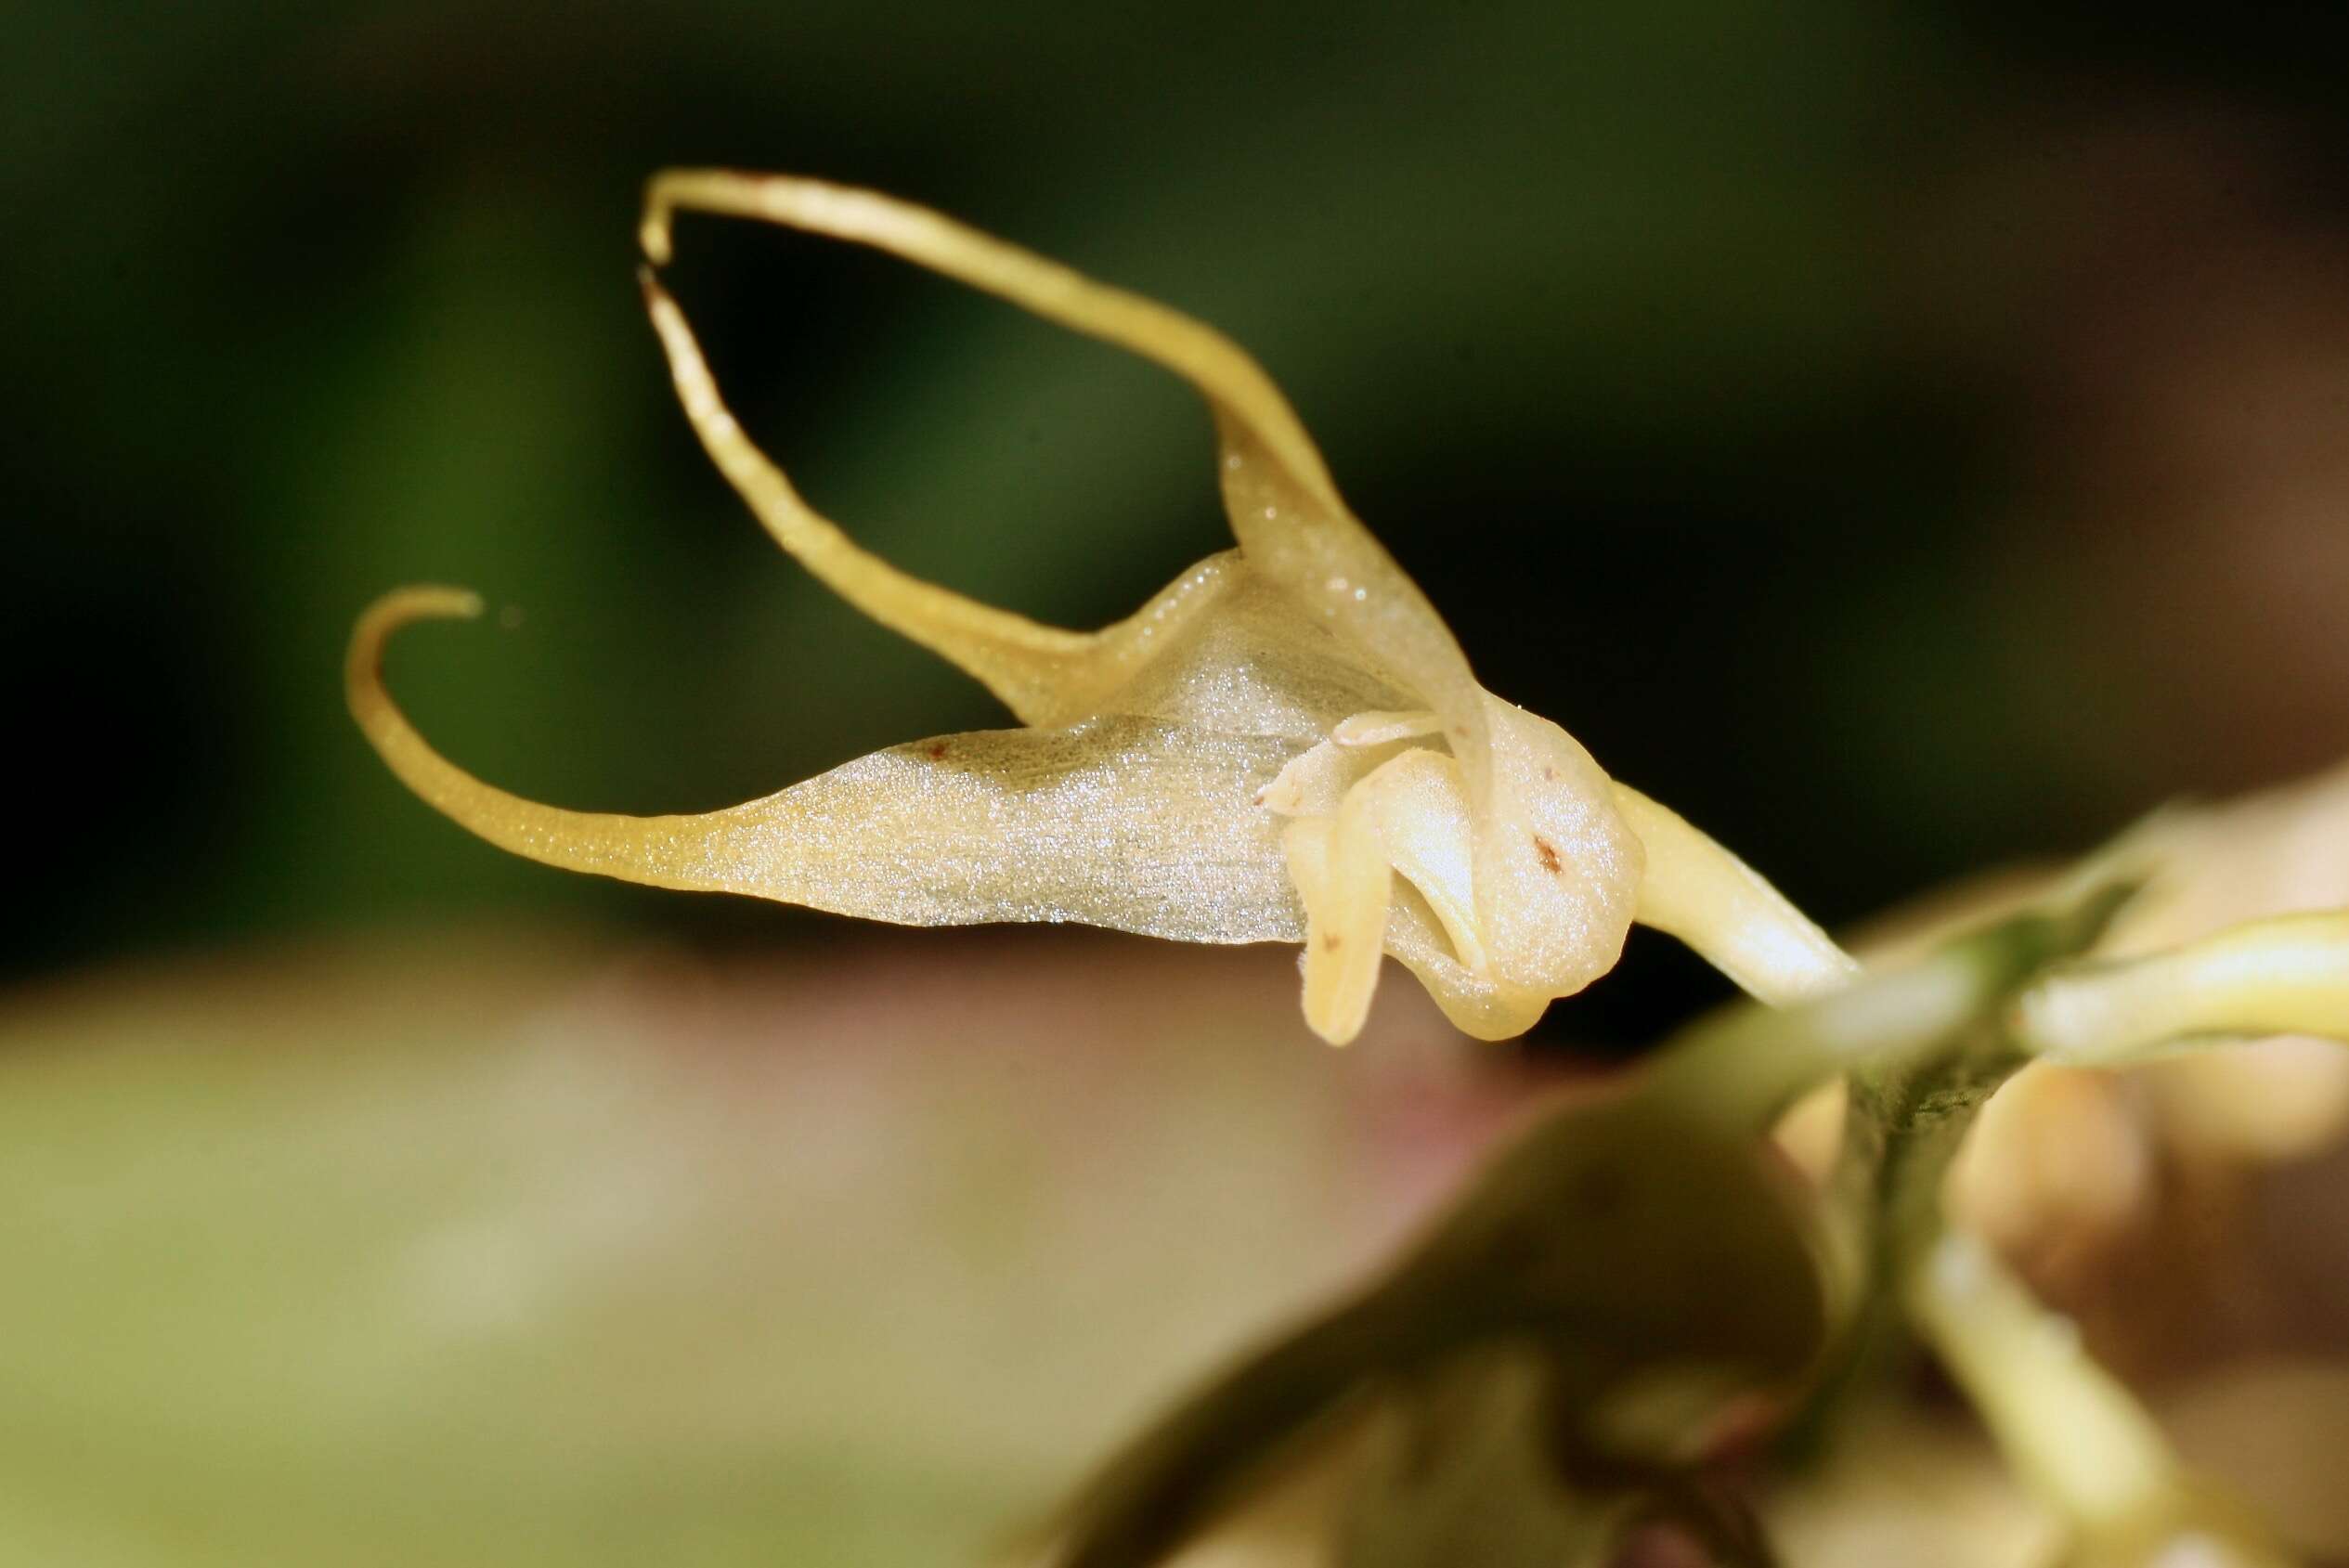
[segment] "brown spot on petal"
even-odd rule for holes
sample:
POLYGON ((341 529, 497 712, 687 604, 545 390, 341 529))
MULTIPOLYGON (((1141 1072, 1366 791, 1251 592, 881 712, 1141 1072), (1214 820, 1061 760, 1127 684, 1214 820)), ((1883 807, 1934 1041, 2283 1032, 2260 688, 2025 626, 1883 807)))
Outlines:
POLYGON ((1562 861, 1555 848, 1537 834, 1533 840, 1537 854, 1544 869, 1554 875, 1562 872, 1562 861))
POLYGON ((1343 938, 1337 933, 1325 933, 1320 940, 1324 952, 1336 952, 1342 945, 1343 938))
POLYGON ((926 749, 926 754, 930 760, 941 760, 947 755, 948 747, 944 742, 937 742, 932 744, 926 749))
POLYGON ((1550 782, 1555 782, 1556 776, 1554 767, 1545 764, 1542 771, 1544 780, 1550 782))

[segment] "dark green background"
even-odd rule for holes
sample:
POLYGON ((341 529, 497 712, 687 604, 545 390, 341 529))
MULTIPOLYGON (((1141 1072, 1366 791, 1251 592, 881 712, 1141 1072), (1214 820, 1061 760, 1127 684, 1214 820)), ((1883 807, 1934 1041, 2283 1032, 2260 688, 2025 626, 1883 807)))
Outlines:
MULTIPOLYGON (((2349 188, 2341 7, 2157 19, 1857 2, 1434 7, 863 4, 67 6, 15 11, 0 56, 0 353, 10 591, 1 654, 19 775, 0 965, 24 976, 117 954, 338 928, 545 915, 726 945, 818 940, 834 922, 563 876, 491 852, 409 799, 364 748, 340 707, 340 648, 357 609, 395 583, 460 581, 521 612, 509 628, 420 631, 398 649, 395 684, 428 735, 490 780, 577 807, 686 810, 754 796, 886 743, 995 721, 981 692, 832 601, 769 544, 703 461, 676 411, 630 278, 637 189, 663 163, 720 162, 822 174, 919 199, 1211 319, 1253 350, 1291 394, 1355 504, 1446 610, 1488 686, 1564 723, 1615 772, 1682 807, 1833 921, 1992 859, 2074 848, 2174 792, 2239 788, 2349 752, 2349 654, 2286 629, 2349 592, 2317 460, 2348 408, 2336 310, 2349 188), (2267 578, 2235 570, 2216 463, 2313 495, 2257 536, 2267 578), (2255 338, 2282 370, 2200 383, 2216 349, 2255 338), (2226 422, 2171 465, 2205 397, 2226 422)), ((746 419, 819 504, 906 565, 1027 613, 1097 624, 1222 542, 1203 413, 1162 374, 863 253, 705 221, 686 227, 675 279, 746 419)), ((1710 983, 1645 942, 1626 982, 1577 1004, 1592 1032, 1621 1032, 1710 983)))

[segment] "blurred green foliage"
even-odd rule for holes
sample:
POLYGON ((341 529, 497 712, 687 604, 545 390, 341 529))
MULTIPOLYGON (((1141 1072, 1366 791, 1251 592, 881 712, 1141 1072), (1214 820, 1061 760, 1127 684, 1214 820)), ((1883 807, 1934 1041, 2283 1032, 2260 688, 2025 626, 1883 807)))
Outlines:
MULTIPOLYGON (((336 658, 356 608, 403 580, 469 583, 516 612, 506 630, 413 638, 394 684, 452 757, 521 792, 581 806, 682 810, 758 794, 879 745, 993 719, 981 693, 834 603, 769 546, 701 460, 674 409, 629 278, 636 189, 662 163, 705 161, 820 173, 927 201, 1223 325, 1287 385, 1361 512, 1460 625, 1487 685, 1565 722, 1617 773, 1675 801, 1830 919, 1992 855, 2076 844, 2181 782, 2128 759, 2129 668, 2102 667, 2037 539, 2062 539, 2062 485, 2029 468, 2026 314, 2062 200, 2001 187, 1950 245, 1945 191, 2015 124, 2102 80, 2216 91, 2285 119, 2302 149, 2336 147, 2340 107, 2306 90, 2331 23, 2139 25, 2116 45, 2047 13, 1856 3, 1485 7, 806 4, 75 6, 33 0, 0 54, 7 438, 0 445, 19 590, 0 650, 16 721, 33 734, 1 963, 23 972, 135 946, 505 911, 656 926, 703 940, 792 940, 821 922, 559 877, 487 850, 403 795, 340 713, 336 658)), ((876 258, 746 228, 693 225, 677 281, 746 417, 819 502, 898 561, 1027 612, 1101 622, 1221 540, 1201 413, 1157 373, 876 258)))
POLYGON ((1502 1111, 1502 1084, 1461 1072, 1423 1004, 1365 1055, 1294 1048, 1292 978, 1258 952, 1208 953, 1064 931, 943 956, 930 944, 871 944, 848 964, 617 964, 599 950, 475 939, 304 951, 301 962, 170 966, 142 982, 94 981, 0 1017, 1 1319, 0 1565, 124 1568, 243 1564, 968 1563, 1033 1521, 1097 1452, 1230 1343, 1364 1268, 1452 1181, 1502 1111))

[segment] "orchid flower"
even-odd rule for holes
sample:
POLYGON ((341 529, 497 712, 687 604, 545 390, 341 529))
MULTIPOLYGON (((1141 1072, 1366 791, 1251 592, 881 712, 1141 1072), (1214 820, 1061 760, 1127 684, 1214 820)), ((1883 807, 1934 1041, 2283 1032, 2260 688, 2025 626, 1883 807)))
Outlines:
POLYGON ((472 777, 434 751, 392 703, 380 678, 382 644, 409 620, 477 615, 480 600, 458 589, 408 588, 379 601, 357 625, 346 674, 353 713, 392 770, 424 800, 493 844, 548 863, 668 888, 737 892, 905 925, 1066 920, 1195 942, 1302 942, 1305 1019, 1334 1044, 1363 1025, 1385 953, 1406 965, 1465 1033, 1504 1039, 1612 967, 1635 919, 1680 937, 1757 996, 1781 1002, 1840 981, 1851 962, 1755 872, 1668 810, 1611 779, 1564 729, 1487 693, 1429 600, 1350 512, 1302 424, 1263 369, 1213 329, 920 208, 878 194, 794 177, 676 170, 651 182, 640 239, 651 265, 668 261, 677 210, 755 218, 885 251, 1154 361, 1189 382, 1209 403, 1219 437, 1222 492, 1238 548, 1206 558, 1127 618, 1092 633, 1045 626, 911 577, 863 550, 807 501, 729 413, 681 311, 647 267, 643 293, 689 421, 718 467, 780 545, 859 610, 959 666, 1005 703, 1019 727, 937 737, 879 751, 762 799, 706 814, 641 817, 572 811, 521 799, 472 777))

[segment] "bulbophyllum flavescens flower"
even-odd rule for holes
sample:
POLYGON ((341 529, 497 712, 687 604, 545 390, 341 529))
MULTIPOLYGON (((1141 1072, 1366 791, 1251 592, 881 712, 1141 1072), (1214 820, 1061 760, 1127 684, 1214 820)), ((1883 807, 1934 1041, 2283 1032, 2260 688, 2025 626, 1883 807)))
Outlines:
POLYGON ((1304 1016, 1317 1033, 1343 1044, 1363 1026, 1384 954, 1404 963, 1465 1033, 1504 1039, 1612 967, 1634 920, 1674 933, 1761 999, 1784 1001, 1844 978, 1850 961, 1760 876, 1670 810, 1611 779, 1565 731, 1483 690, 1444 619, 1347 507, 1298 418, 1262 369, 1213 329, 923 209, 879 194, 802 178, 674 170, 650 183, 641 240, 651 265, 666 263, 677 210, 755 218, 886 251, 1154 361, 1189 382, 1209 402, 1219 439, 1221 489, 1238 548, 1206 558, 1124 620, 1089 633, 1045 626, 911 577, 863 550, 807 502, 729 413, 680 307, 645 268, 643 292, 690 422, 717 465, 784 549, 862 612, 954 663, 1004 702, 1019 727, 935 737, 881 750, 761 799, 704 814, 642 817, 568 810, 519 798, 473 777, 434 751, 392 703, 380 676, 383 643, 406 622, 479 613, 472 592, 433 586, 396 590, 365 612, 349 648, 347 694, 360 727, 396 773, 425 801, 493 844, 548 863, 667 888, 736 892, 906 925, 1067 920, 1187 941, 1303 943, 1304 1016))

